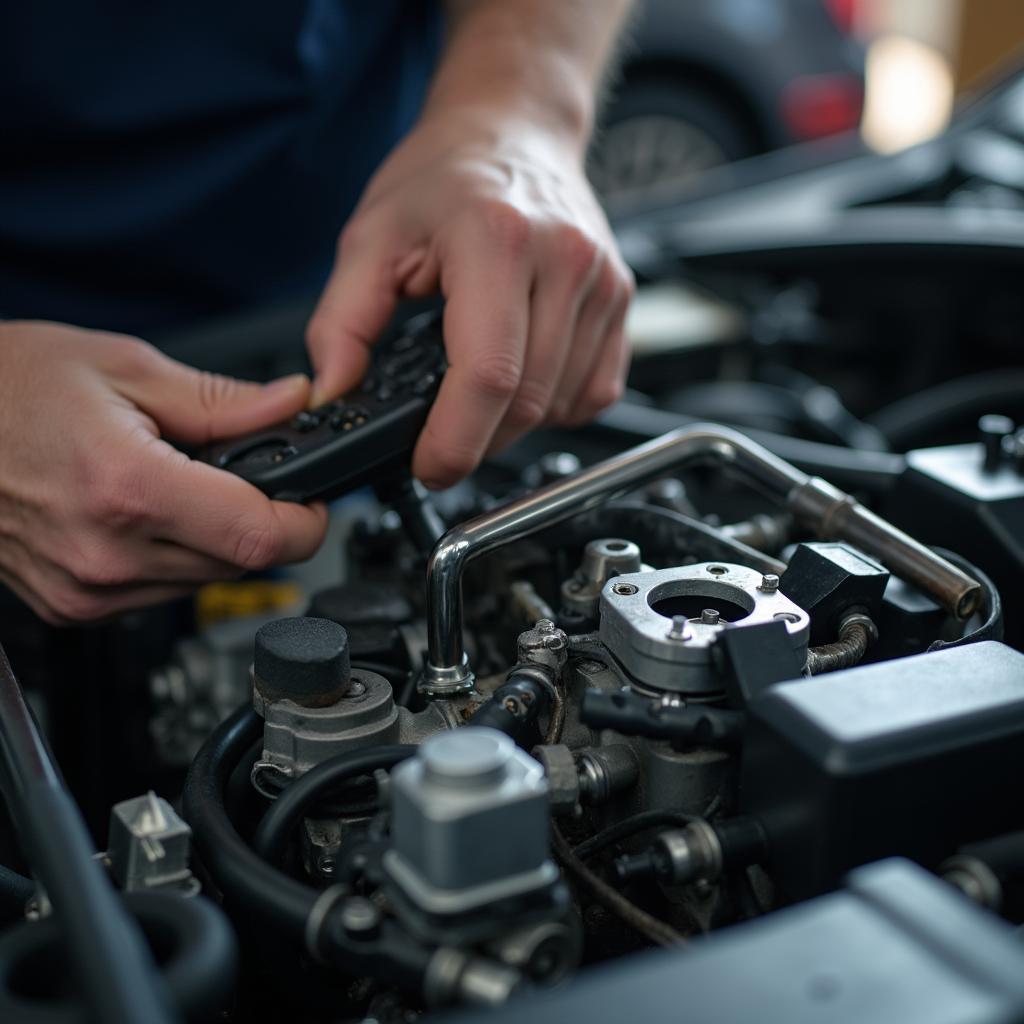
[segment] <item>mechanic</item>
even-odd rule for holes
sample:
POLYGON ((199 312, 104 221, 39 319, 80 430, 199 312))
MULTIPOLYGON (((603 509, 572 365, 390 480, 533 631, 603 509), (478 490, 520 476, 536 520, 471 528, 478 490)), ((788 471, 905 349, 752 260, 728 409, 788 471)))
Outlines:
POLYGON ((402 298, 443 293, 450 370, 414 454, 413 471, 432 488, 448 486, 472 470, 483 456, 539 423, 581 423, 620 395, 627 359, 622 325, 633 285, 581 168, 601 81, 630 0, 391 0, 253 4, 242 0, 112 0, 96 6, 47 0, 5 5, 0 17, 0 95, 4 95, 4 155, 0 163, 0 360, 0 578, 49 623, 85 622, 186 593, 202 583, 309 557, 324 539, 326 509, 270 501, 245 481, 190 459, 161 438, 193 445, 271 424, 350 388, 365 371, 369 349, 402 298), (306 334, 315 377, 290 376, 262 386, 197 372, 133 336, 316 291, 327 277, 306 334))

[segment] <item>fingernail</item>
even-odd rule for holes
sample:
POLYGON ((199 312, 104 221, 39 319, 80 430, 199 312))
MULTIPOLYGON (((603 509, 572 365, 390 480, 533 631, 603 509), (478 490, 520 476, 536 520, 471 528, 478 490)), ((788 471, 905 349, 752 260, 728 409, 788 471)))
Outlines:
POLYGON ((296 392, 303 389, 309 385, 309 379, 304 373, 296 373, 270 382, 264 385, 264 393, 276 395, 279 393, 296 392))

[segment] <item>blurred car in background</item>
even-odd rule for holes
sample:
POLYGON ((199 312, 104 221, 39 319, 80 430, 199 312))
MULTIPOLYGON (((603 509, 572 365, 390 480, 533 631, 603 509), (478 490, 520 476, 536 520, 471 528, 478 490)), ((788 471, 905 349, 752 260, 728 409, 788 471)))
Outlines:
POLYGON ((590 156, 589 171, 598 192, 610 202, 669 191, 709 168, 793 144, 857 128, 863 107, 864 49, 853 30, 858 0, 641 0, 618 82, 590 156))

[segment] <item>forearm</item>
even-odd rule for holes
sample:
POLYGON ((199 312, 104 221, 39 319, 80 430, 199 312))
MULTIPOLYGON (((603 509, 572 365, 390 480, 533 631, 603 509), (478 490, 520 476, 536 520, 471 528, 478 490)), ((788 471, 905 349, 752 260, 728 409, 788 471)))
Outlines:
POLYGON ((632 0, 445 0, 449 23, 448 44, 425 107, 424 118, 462 114, 470 117, 503 115, 553 129, 583 152, 593 125, 596 95, 632 0))

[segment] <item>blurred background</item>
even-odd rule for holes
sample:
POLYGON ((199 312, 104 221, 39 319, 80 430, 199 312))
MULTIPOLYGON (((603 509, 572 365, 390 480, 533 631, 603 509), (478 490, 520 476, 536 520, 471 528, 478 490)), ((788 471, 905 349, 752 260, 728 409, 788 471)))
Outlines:
POLYGON ((710 168, 789 145, 855 132, 874 151, 891 152, 929 138, 947 127, 958 99, 984 85, 1013 55, 1024 36, 1024 5, 1017 0, 686 0, 643 0, 630 43, 626 47, 621 77, 590 160, 591 178, 610 204, 669 195, 710 168))

